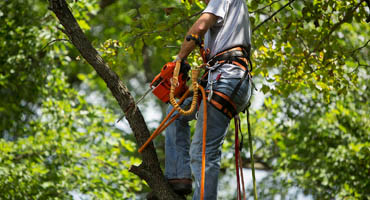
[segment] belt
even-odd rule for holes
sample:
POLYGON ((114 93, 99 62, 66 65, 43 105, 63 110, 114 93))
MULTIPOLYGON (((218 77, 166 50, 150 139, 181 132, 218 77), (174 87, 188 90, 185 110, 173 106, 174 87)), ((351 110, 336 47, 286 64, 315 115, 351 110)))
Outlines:
POLYGON ((225 64, 225 63, 238 65, 239 66, 244 70, 246 70, 250 71, 252 69, 248 69, 248 58, 249 56, 246 49, 242 47, 234 47, 229 49, 228 49, 217 54, 210 59, 209 60, 208 62, 209 66, 212 66, 216 64, 216 63, 225 64))

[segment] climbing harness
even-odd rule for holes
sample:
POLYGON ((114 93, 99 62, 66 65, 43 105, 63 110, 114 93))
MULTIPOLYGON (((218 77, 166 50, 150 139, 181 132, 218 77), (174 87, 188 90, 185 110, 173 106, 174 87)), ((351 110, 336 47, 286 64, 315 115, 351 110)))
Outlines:
MULTIPOLYGON (((156 76, 152 83, 161 83, 163 87, 159 89, 157 94, 155 94, 158 98, 165 102, 170 102, 173 106, 173 108, 150 137, 139 149, 140 154, 145 149, 147 145, 181 115, 192 115, 200 101, 198 101, 199 90, 201 94, 204 108, 202 155, 201 182, 200 195, 200 199, 204 200, 205 172, 205 161, 207 117, 207 99, 210 104, 227 116, 230 119, 234 118, 235 128, 235 155, 237 186, 237 194, 238 200, 246 199, 243 175, 242 159, 240 154, 243 146, 243 135, 242 135, 239 115, 236 110, 236 106, 233 101, 233 99, 240 88, 242 83, 248 77, 250 83, 252 77, 250 73, 252 69, 252 64, 250 60, 248 51, 242 47, 235 47, 217 54, 206 63, 208 50, 204 50, 203 43, 200 37, 196 35, 188 35, 185 40, 189 41, 194 40, 196 44, 200 47, 203 64, 195 69, 192 69, 191 76, 192 86, 184 90, 186 81, 184 72, 180 73, 181 69, 181 59, 172 64, 167 63, 166 66, 172 70, 162 68, 161 74, 156 76), (217 91, 213 91, 211 82, 209 90, 205 91, 204 88, 209 81, 212 71, 216 69, 211 67, 217 63, 219 64, 217 68, 227 63, 236 65, 243 69, 245 72, 230 96, 217 91), (191 89, 193 93, 193 97, 191 105, 188 110, 183 110, 180 106, 183 101, 189 96, 191 89), (198 83, 198 78, 201 68, 207 68, 200 81, 198 83), (175 111, 179 112, 169 121, 168 121, 175 111), (183 94, 177 103, 174 97, 178 97, 183 94), (165 84, 163 84, 163 80, 171 80, 165 84), (171 79, 169 78, 168 74, 173 74, 171 79), (165 73, 162 71, 171 72, 163 76, 165 73), (241 141, 239 141, 239 132, 241 135, 241 141), (167 94, 159 94, 164 91, 167 94), (162 73, 162 81, 160 78, 162 73), (180 92, 179 85, 182 91, 180 92)), ((248 105, 246 109, 247 113, 249 146, 252 165, 252 170, 254 193, 254 199, 257 200, 257 196, 253 152, 252 141, 250 129, 248 105)), ((220 79, 219 75, 216 80, 220 79)))
MULTIPOLYGON (((207 94, 209 94, 208 99, 211 105, 228 117, 230 119, 234 118, 235 128, 235 163, 236 167, 237 187, 237 200, 246 199, 243 175, 242 161, 240 153, 242 151, 243 143, 243 135, 241 131, 240 118, 238 113, 237 113, 235 104, 233 101, 234 98, 241 86, 243 82, 247 77, 250 82, 250 87, 253 87, 251 82, 252 76, 251 77, 252 63, 250 57, 249 50, 247 50, 242 47, 235 47, 217 54, 208 62, 210 71, 209 69, 206 73, 208 73, 202 77, 204 79, 211 76, 211 71, 227 63, 236 65, 243 69, 244 71, 243 77, 240 80, 234 89, 230 96, 228 96, 220 92, 216 91, 212 91, 212 83, 211 81, 210 91, 207 90, 207 94), (241 134, 241 140, 239 143, 239 131, 241 134), (212 68, 216 63, 219 64, 216 68, 212 68), (241 196, 243 191, 243 197, 241 196)), ((254 194, 254 199, 257 200, 257 195, 255 175, 252 138, 250 128, 249 115, 249 111, 250 101, 246 109, 247 113, 248 136, 249 140, 250 154, 252 165, 252 171, 254 194)), ((220 78, 217 76, 216 80, 220 78)), ((209 84, 209 77, 208 82, 209 84)))

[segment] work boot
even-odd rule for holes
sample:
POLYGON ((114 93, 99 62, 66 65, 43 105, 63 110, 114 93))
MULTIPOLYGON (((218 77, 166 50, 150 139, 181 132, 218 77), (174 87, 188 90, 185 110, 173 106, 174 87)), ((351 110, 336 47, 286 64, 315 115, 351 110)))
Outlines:
POLYGON ((190 179, 169 179, 168 181, 170 185, 175 192, 180 195, 187 195, 192 193, 192 180, 190 179))

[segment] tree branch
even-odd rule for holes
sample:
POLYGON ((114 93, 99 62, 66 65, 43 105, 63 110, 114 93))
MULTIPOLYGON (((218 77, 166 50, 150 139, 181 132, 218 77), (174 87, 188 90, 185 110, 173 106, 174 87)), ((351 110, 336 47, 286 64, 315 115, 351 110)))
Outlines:
POLYGON ((323 37, 314 49, 314 52, 318 50, 322 43, 328 40, 332 33, 338 29, 341 25, 349 20, 353 17, 353 14, 356 10, 365 0, 361 0, 353 9, 348 11, 345 15, 342 20, 341 20, 333 26, 330 30, 328 34, 323 37))
POLYGON ((359 51, 367 46, 370 42, 370 40, 368 40, 364 45, 360 47, 355 49, 350 52, 351 56, 352 56, 358 51, 359 51))
POLYGON ((276 11, 270 16, 262 22, 256 26, 256 27, 252 29, 252 33, 253 32, 263 25, 265 23, 271 19, 277 14, 285 8, 295 1, 296 0, 290 0, 290 1, 278 10, 276 11))
MULTIPOLYGON (((150 134, 143 117, 139 109, 129 109, 130 105, 136 107, 134 100, 127 88, 119 78, 117 74, 107 65, 80 28, 76 20, 69 9, 65 0, 49 0, 49 7, 55 14, 65 29, 65 32, 74 46, 78 49, 81 54, 86 60, 95 70, 100 77, 104 80, 111 92, 126 115, 126 118, 135 136, 138 146, 141 146, 146 141, 150 134)), ((135 174, 140 175, 145 172, 150 172, 150 176, 145 176, 144 179, 155 193, 156 196, 160 199, 178 199, 180 198, 169 186, 164 176, 160 167, 153 143, 151 143, 142 153, 142 164, 138 167, 133 167, 135 174)))
POLYGON ((142 37, 144 35, 149 35, 155 33, 159 33, 167 31, 171 31, 170 30, 178 25, 183 23, 192 18, 201 14, 203 12, 201 11, 198 12, 191 15, 185 19, 183 19, 173 24, 168 27, 161 30, 155 30, 148 32, 143 32, 137 35, 134 40, 137 38, 142 37))
POLYGON ((249 12, 251 13, 255 13, 260 12, 260 11, 266 9, 264 8, 270 7, 270 11, 271 10, 271 6, 276 3, 280 1, 281 0, 274 0, 276 1, 272 1, 270 4, 258 9, 254 11, 249 12))
POLYGON ((42 51, 48 47, 50 45, 58 41, 64 41, 71 42, 67 39, 55 39, 51 41, 46 44, 41 50, 42 51))

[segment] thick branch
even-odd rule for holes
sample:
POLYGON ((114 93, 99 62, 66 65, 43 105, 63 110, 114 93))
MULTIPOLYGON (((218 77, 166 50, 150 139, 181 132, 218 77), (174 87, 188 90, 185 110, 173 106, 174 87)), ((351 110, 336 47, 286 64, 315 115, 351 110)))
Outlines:
MULTIPOLYGON (((55 14, 64 28, 67 35, 72 43, 91 66, 95 69, 98 74, 105 82, 113 95, 116 99, 122 110, 125 111, 126 117, 135 136, 138 146, 140 146, 146 141, 150 134, 143 117, 139 109, 130 109, 132 106, 136 108, 134 100, 127 88, 121 81, 116 73, 109 68, 97 51, 91 44, 79 26, 64 0, 49 0, 50 8, 55 14)), ((159 199, 179 199, 179 197, 171 190, 166 181, 161 170, 153 144, 151 144, 143 151, 142 156, 143 162, 139 167, 135 167, 136 171, 135 172, 139 175, 141 170, 144 172, 149 171, 151 176, 145 176, 145 180, 153 190, 159 199)))

